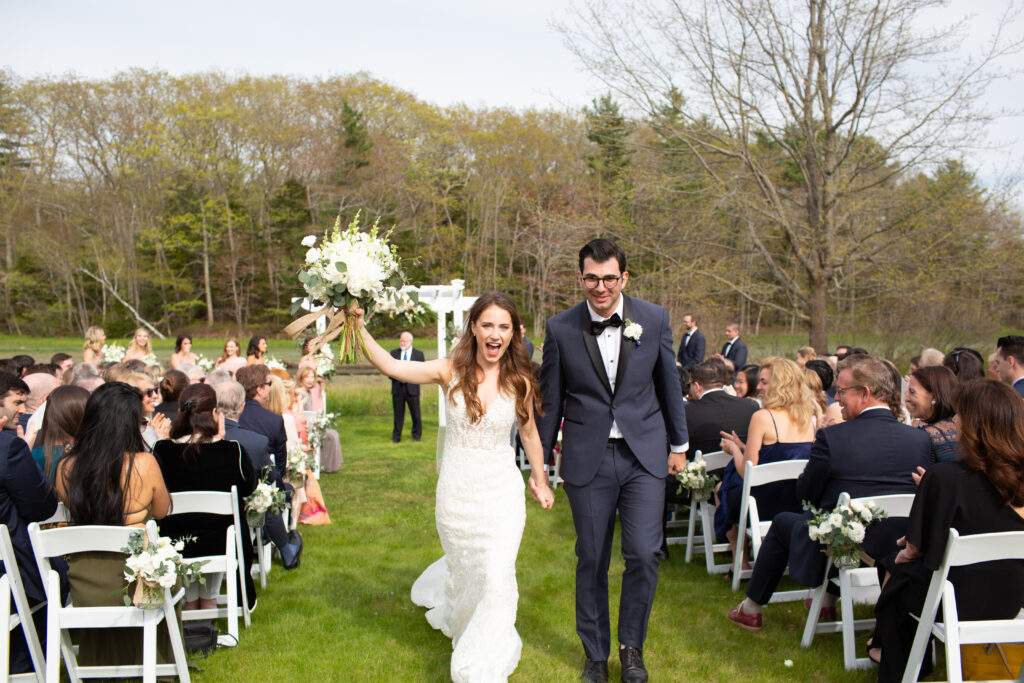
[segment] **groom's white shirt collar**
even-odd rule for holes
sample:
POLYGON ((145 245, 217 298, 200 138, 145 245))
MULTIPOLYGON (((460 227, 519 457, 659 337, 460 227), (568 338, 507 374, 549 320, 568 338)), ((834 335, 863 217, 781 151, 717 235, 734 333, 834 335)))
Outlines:
POLYGON ((611 315, 618 314, 622 319, 624 307, 624 296, 620 293, 617 306, 613 313, 607 317, 603 317, 596 313, 592 307, 589 300, 585 300, 591 320, 598 322, 603 321, 611 317, 611 315))

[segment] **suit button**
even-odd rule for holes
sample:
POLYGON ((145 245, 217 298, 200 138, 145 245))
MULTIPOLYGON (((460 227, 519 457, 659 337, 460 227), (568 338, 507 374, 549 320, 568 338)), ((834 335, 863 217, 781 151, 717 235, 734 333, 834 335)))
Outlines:
POLYGON ((617 409, 617 405, 616 404, 612 404, 612 406, 611 406, 613 410, 617 409))

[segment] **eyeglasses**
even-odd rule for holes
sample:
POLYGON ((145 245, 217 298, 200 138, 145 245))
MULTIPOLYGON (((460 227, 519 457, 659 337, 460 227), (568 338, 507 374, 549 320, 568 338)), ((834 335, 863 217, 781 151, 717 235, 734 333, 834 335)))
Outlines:
POLYGON ((272 382, 268 380, 264 384, 264 386, 268 387, 272 386, 272 382))
POLYGON ((851 390, 860 389, 864 389, 864 387, 860 385, 854 385, 849 387, 837 387, 836 394, 837 398, 841 397, 844 393, 851 390))
POLYGON ((615 288, 622 278, 622 276, 613 276, 609 275, 601 277, 593 275, 587 275, 582 277, 582 280, 585 286, 589 289, 593 289, 597 287, 598 283, 603 283, 606 289, 611 289, 615 288))
POLYGON ((148 397, 151 396, 155 396, 159 394, 159 393, 158 389, 154 388, 150 388, 150 389, 145 390, 144 395, 148 397))
POLYGON ((200 383, 204 383, 206 382, 206 378, 204 377, 200 377, 202 378, 198 378, 197 382, 200 383))

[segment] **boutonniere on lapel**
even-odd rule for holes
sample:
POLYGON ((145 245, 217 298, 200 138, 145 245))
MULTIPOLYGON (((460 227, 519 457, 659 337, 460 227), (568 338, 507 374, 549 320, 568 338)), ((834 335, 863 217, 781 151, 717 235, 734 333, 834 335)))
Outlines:
POLYGON ((643 332, 643 329, 641 325, 628 319, 627 318, 624 322, 623 336, 627 339, 629 339, 635 342, 636 346, 640 346, 640 338, 643 332))

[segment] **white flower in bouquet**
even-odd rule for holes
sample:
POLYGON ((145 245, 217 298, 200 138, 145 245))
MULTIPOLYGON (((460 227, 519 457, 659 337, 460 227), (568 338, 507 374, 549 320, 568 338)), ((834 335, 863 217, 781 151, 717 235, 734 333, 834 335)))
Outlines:
POLYGON ((196 363, 203 371, 208 373, 214 369, 214 362, 201 354, 197 354, 197 359, 196 363))
POLYGON ((117 344, 106 344, 101 348, 101 353, 104 363, 112 362, 114 363, 118 363, 122 362, 126 353, 126 349, 124 346, 117 344))
POLYGON ((864 540, 868 526, 872 522, 886 517, 885 511, 879 509, 871 502, 864 504, 853 501, 848 504, 839 504, 831 511, 819 510, 805 501, 803 507, 812 513, 812 519, 808 521, 808 534, 810 539, 825 545, 828 552, 835 558, 838 566, 856 566, 859 546, 864 540))
POLYGON ((287 458, 287 471, 290 480, 298 480, 304 477, 308 466, 308 455, 303 449, 301 443, 295 442, 288 443, 287 458))
POLYGON ((308 437, 311 449, 319 448, 322 443, 324 433, 337 417, 336 413, 320 413, 310 420, 307 425, 308 437))
POLYGON ((254 491, 244 499, 246 511, 258 514, 277 514, 284 510, 286 505, 285 494, 276 487, 276 485, 265 480, 261 480, 254 491))
MULTIPOLYGON (((172 588, 180 579, 185 586, 196 580, 205 581, 200 569, 207 561, 186 562, 180 553, 184 550, 185 540, 172 541, 169 537, 159 537, 155 543, 149 543, 143 529, 132 530, 127 546, 121 549, 127 556, 123 572, 125 580, 130 584, 136 580, 149 587, 172 588)), ((126 596, 125 601, 126 606, 132 604, 132 600, 126 596)))
MULTIPOLYGON (((357 362, 366 352, 361 336, 354 322, 354 310, 356 305, 371 313, 384 295, 386 286, 399 287, 403 281, 399 259, 394 246, 389 243, 390 231, 382 236, 378 235, 378 219, 368 232, 361 232, 358 213, 347 229, 342 232, 339 215, 332 230, 317 247, 316 238, 310 235, 303 238, 302 245, 310 247, 306 253, 304 266, 297 275, 310 305, 319 309, 296 320, 286 328, 285 332, 294 338, 323 315, 329 317, 328 332, 313 338, 312 352, 316 352, 320 344, 341 335, 340 361, 349 364, 357 362)), ((298 301, 293 310, 293 314, 297 312, 302 301, 298 301)))
POLYGON ((270 370, 276 369, 279 370, 286 370, 286 367, 284 363, 272 356, 268 356, 264 361, 265 366, 270 370))
POLYGON ((148 353, 140 359, 146 366, 161 365, 158 359, 154 353, 148 353))
POLYGON ((857 543, 863 542, 865 534, 865 529, 864 525, 856 521, 854 521, 849 523, 846 529, 846 532, 850 539, 857 543))
POLYGON ((700 460, 695 460, 688 463, 685 469, 676 475, 678 480, 684 488, 688 489, 694 497, 699 500, 708 500, 714 489, 715 484, 718 480, 717 476, 709 476, 706 471, 706 465, 704 461, 700 460))

